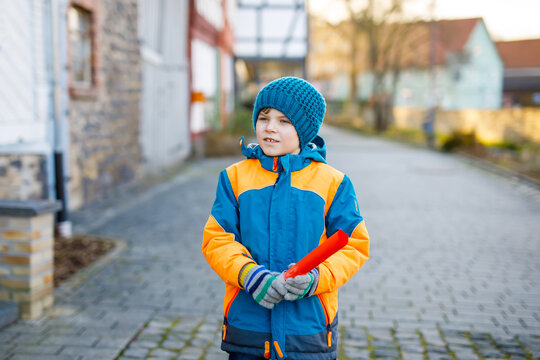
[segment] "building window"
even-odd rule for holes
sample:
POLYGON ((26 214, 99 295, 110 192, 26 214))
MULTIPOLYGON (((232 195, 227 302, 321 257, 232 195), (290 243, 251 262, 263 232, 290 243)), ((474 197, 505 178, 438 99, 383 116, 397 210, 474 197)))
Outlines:
POLYGON ((532 97, 533 99, 533 103, 536 105, 540 105, 540 92, 535 92, 537 93, 533 93, 532 97))
MULTIPOLYGON (((96 88, 96 58, 95 49, 95 15, 93 7, 82 6, 72 0, 72 5, 69 7, 67 16, 69 41, 70 93, 73 96, 94 96, 96 88)), ((86 5, 93 2, 83 1, 86 5)))
POLYGON ((454 68, 453 74, 453 78, 455 82, 459 82, 461 78, 461 73, 460 68, 456 68, 455 70, 454 68))

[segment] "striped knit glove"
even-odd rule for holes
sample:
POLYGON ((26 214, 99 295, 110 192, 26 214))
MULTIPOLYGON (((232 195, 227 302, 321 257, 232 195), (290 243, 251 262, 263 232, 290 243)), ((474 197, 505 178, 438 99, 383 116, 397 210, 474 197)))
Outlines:
POLYGON ((249 263, 242 268, 239 278, 240 283, 258 304, 268 309, 272 309, 275 305, 281 301, 287 292, 285 288, 285 281, 283 275, 270 272, 264 266, 253 263, 249 263))
POLYGON ((286 279, 285 283, 285 287, 287 291, 284 298, 291 301, 296 300, 313 295, 317 287, 319 279, 319 273, 317 267, 308 273, 304 275, 299 275, 295 277, 286 279))

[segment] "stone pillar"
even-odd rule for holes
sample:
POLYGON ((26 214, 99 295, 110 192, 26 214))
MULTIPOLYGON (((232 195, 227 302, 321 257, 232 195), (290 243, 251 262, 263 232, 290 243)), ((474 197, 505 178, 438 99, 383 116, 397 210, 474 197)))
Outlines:
POLYGON ((35 319, 40 317, 45 310, 53 306, 54 300, 53 268, 54 264, 54 215, 61 207, 59 202, 40 200, 36 201, 0 200, 0 300, 11 301, 18 303, 20 313, 23 319, 35 319))

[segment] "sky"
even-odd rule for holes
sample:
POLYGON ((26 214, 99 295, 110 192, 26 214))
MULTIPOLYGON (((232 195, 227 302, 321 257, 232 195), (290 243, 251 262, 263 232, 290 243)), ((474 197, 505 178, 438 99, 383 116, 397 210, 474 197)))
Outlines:
MULTIPOLYGON (((429 4, 433 1, 435 2, 435 18, 440 19, 469 18, 474 17, 482 17, 494 41, 505 41, 535 38, 540 38, 540 0, 405 0, 408 4, 408 11, 417 15, 423 15, 427 20, 429 4)), ((343 17, 343 8, 339 6, 342 1, 330 0, 309 0, 311 11, 326 14, 330 21, 335 21, 343 17)))

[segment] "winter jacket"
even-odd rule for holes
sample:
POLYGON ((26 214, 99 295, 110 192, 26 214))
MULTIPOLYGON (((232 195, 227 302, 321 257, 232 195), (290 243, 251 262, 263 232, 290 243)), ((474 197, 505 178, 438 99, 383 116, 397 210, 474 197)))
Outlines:
POLYGON ((274 359, 335 359, 338 332, 337 289, 355 274, 369 257, 369 237, 359 209, 352 183, 347 176, 326 164, 326 147, 322 138, 318 137, 310 145, 305 147, 299 155, 286 155, 279 157, 267 157, 258 145, 244 146, 242 138, 242 152, 248 158, 222 170, 218 182, 216 198, 204 230, 202 252, 211 266, 226 284, 222 341, 222 349, 228 352, 239 352, 274 359), (258 305, 239 283, 238 276, 243 266, 254 261, 272 271, 281 272, 287 269, 289 264, 297 262, 340 228, 350 236, 348 245, 319 265, 319 283, 313 296, 294 301, 283 300, 270 310, 258 305))

